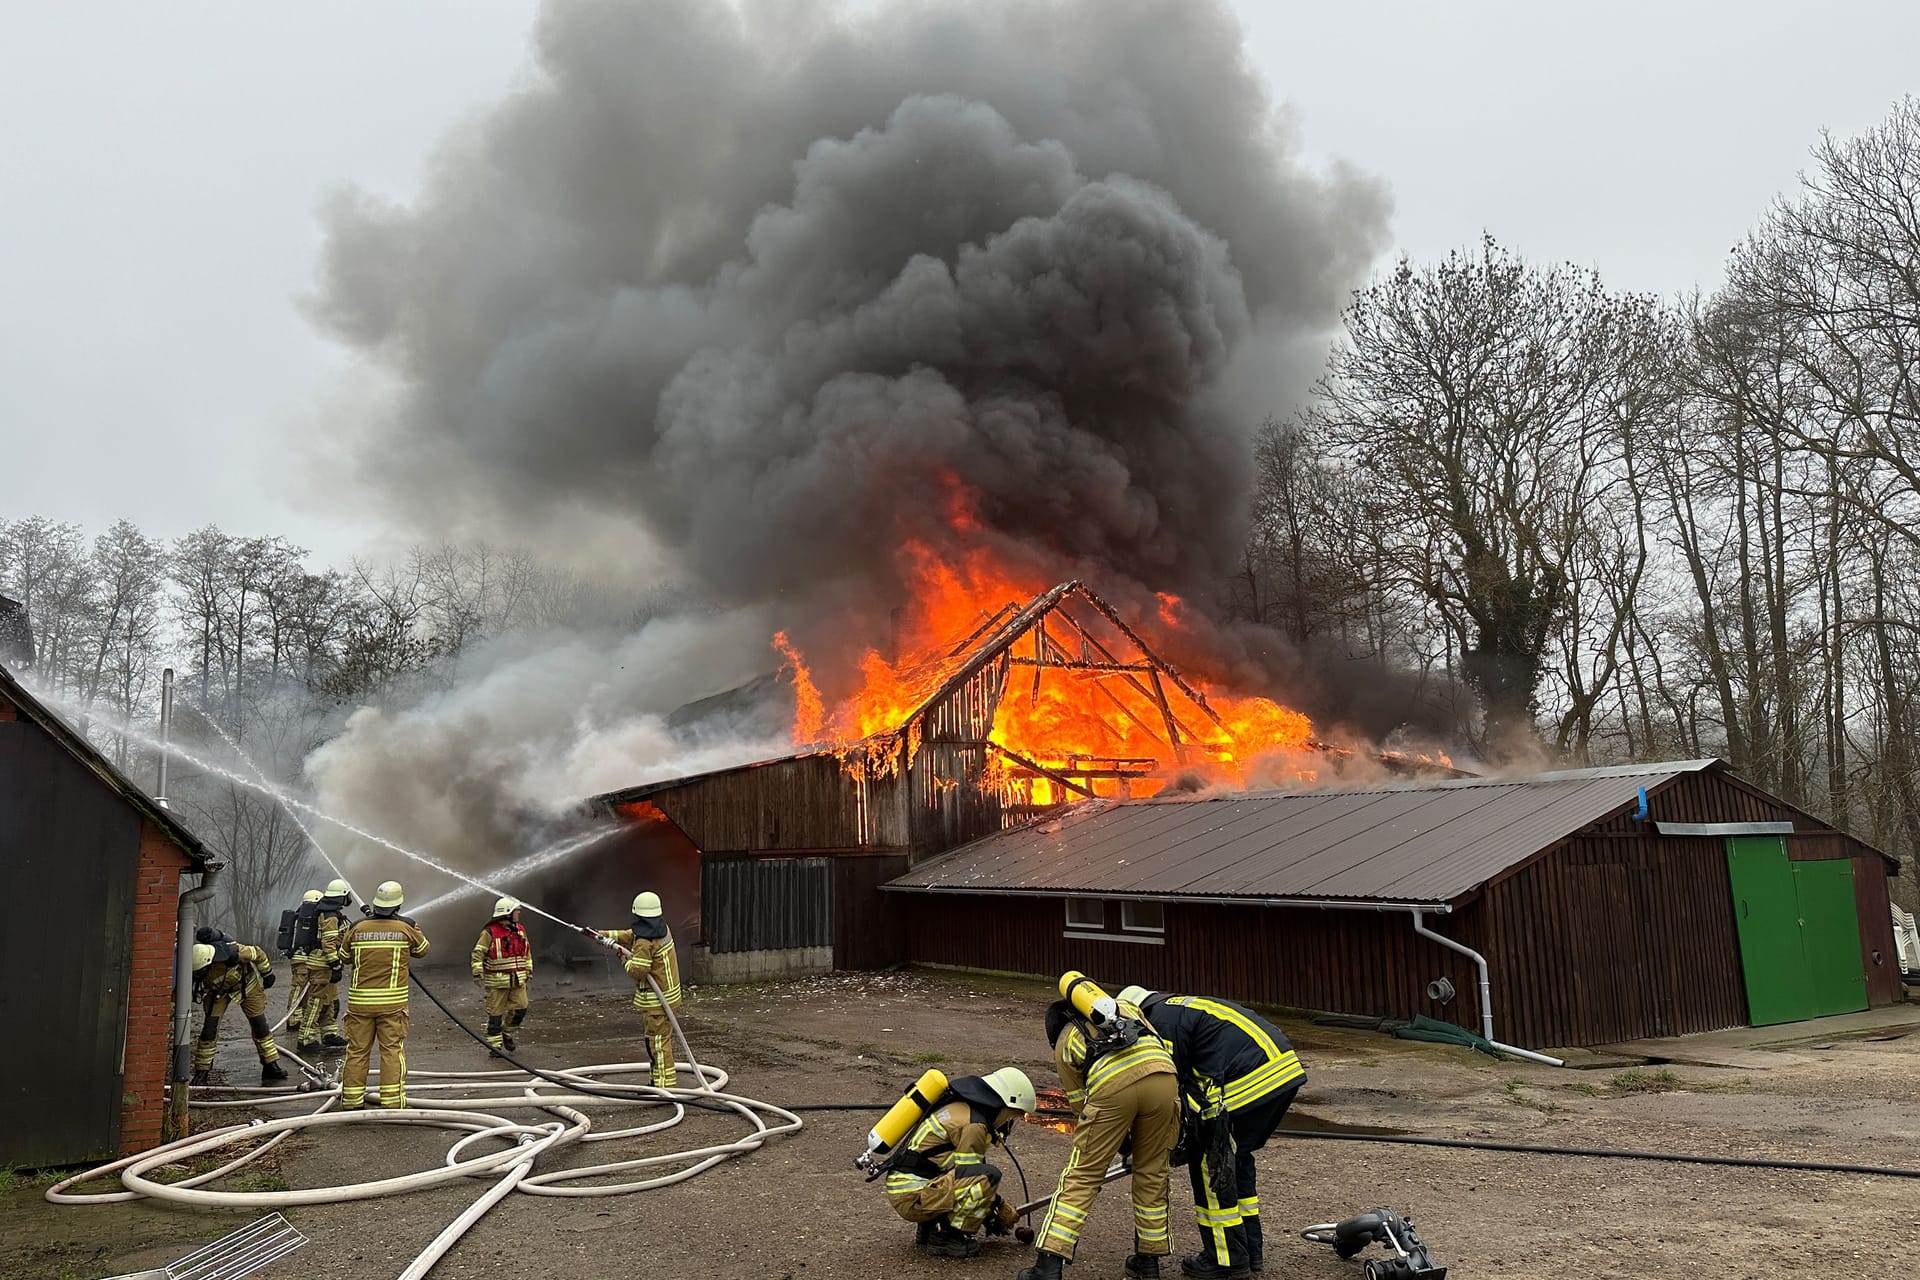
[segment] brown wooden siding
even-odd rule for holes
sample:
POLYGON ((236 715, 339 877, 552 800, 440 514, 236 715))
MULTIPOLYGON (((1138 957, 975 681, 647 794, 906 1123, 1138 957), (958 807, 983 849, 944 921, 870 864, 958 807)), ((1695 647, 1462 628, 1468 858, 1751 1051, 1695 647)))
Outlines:
POLYGON ((1890 890, 1885 861, 1878 854, 1867 853, 1854 856, 1854 886, 1861 927, 1862 951, 1870 1006, 1877 1007, 1899 1002, 1904 996, 1891 920, 1890 890))
POLYGON ((897 908, 897 895, 883 894, 878 887, 909 869, 907 855, 845 855, 833 859, 834 959, 835 969, 875 969, 903 963, 907 958, 907 934, 897 908))
MULTIPOLYGON (((1463 957, 1414 934, 1408 914, 1168 903, 1164 945, 1065 937, 1064 905, 1059 899, 889 893, 906 928, 911 960, 1054 977, 1077 968, 1115 986, 1136 982, 1152 988, 1204 992, 1247 1001, 1314 1010, 1403 1018, 1415 1013, 1479 1028, 1474 967, 1463 957), (1446 975, 1459 994, 1444 1006, 1425 999, 1428 981, 1446 975)), ((1434 918, 1434 928, 1475 946, 1478 913, 1471 908, 1457 916, 1434 918)))
POLYGON ((1497 1030, 1522 1045, 1588 1045, 1744 1025, 1747 1011, 1723 840, 1710 837, 1575 837, 1515 875, 1490 887, 1484 897, 1494 935, 1488 954, 1497 1030))
POLYGON ((690 780, 686 784, 654 793, 646 799, 674 822, 701 850, 809 851, 866 847, 905 847, 907 838, 898 777, 858 778, 833 754, 794 758, 690 780))

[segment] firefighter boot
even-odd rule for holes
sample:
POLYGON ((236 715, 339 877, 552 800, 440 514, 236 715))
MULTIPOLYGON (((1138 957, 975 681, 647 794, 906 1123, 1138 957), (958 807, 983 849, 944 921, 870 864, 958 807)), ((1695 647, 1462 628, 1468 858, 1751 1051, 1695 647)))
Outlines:
POLYGON ((1136 1236, 1135 1247, 1136 1251, 1125 1260, 1124 1271, 1129 1280, 1160 1280, 1159 1256, 1139 1253, 1139 1242, 1136 1236))
POLYGON ((210 1068, 198 1068, 192 1071, 189 1082, 189 1086, 211 1086, 210 1068))
POLYGON ((348 1043, 346 1038, 336 1033, 328 1032, 322 1039, 320 1043, 322 1047, 329 1049, 338 1049, 347 1047, 348 1043))
POLYGON ((1183 1274, 1196 1280, 1240 1280, 1252 1274, 1245 1263, 1227 1266, 1220 1265, 1210 1253, 1202 1253, 1185 1257, 1181 1260, 1181 1269, 1183 1274))
POLYGON ((933 1240, 935 1225, 934 1221, 927 1221, 917 1224, 915 1246, 924 1251, 928 1249, 933 1240))
POLYGON ((1066 1260, 1060 1255, 1040 1249, 1033 1264, 1018 1273, 1017 1280, 1063 1280, 1063 1267, 1066 1260))
POLYGON ((936 1224, 925 1250, 929 1255, 939 1257, 965 1258, 977 1255, 980 1250, 980 1244, 973 1236, 959 1231, 945 1222, 936 1224))
POLYGON ((1264 1272, 1264 1248, 1259 1215, 1255 1213, 1244 1217, 1243 1225, 1248 1251, 1248 1265, 1252 1272, 1264 1272))
POLYGON ((287 1072, 282 1068, 277 1060, 262 1062, 261 1079, 263 1085, 271 1084, 285 1081, 289 1078, 287 1072))

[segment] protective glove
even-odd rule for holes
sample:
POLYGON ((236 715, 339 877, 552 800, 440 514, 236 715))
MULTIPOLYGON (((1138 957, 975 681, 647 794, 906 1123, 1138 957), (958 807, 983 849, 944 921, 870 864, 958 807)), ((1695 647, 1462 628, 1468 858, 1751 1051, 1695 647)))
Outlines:
POLYGON ((343 974, 343 966, 336 964, 329 967, 330 981, 336 984, 342 980, 343 974))
POLYGON ((276 980, 276 976, 274 972, 270 970, 262 976, 263 987, 271 989, 275 984, 276 980))

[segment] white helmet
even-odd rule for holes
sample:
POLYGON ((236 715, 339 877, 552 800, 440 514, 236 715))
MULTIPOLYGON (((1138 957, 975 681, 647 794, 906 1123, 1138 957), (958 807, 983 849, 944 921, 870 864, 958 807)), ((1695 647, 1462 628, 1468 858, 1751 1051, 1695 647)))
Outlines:
POLYGON ((305 903, 317 902, 322 899, 323 895, 321 891, 317 889, 309 889, 303 893, 302 900, 305 903))
POLYGON ((1036 1106, 1036 1096, 1034 1088, 1028 1076, 1017 1068, 1007 1067, 995 1071, 983 1078, 984 1083, 998 1095, 1007 1107, 1025 1113, 1032 1113, 1036 1106))
POLYGON ((381 908, 397 908, 403 904, 404 892, 400 882, 388 881, 380 884, 377 889, 373 901, 373 906, 381 908))
POLYGON ((211 944, 203 943, 195 943, 192 947, 192 956, 191 963, 193 972, 198 972, 207 967, 213 962, 215 949, 211 944))
POLYGON ((649 891, 640 893, 632 900, 632 914, 642 918, 656 918, 662 916, 663 912, 660 897, 655 893, 649 891))
POLYGON ((331 897, 346 898, 352 895, 351 887, 347 881, 337 877, 326 886, 326 896, 331 897))
POLYGON ((520 907, 519 901, 509 895, 498 898, 493 907, 493 918, 499 918, 507 916, 520 907))
POLYGON ((1144 1008, 1145 1002, 1157 993, 1138 985, 1129 985, 1118 992, 1116 999, 1121 1003, 1133 1005, 1137 1008, 1144 1008))

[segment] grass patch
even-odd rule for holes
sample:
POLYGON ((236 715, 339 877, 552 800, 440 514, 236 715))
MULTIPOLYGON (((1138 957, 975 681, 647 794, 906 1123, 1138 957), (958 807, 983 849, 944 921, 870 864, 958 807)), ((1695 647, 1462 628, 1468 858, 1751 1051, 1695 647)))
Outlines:
POLYGON ((1527 1082, 1517 1078, 1511 1078, 1504 1083, 1505 1098, 1510 1104, 1549 1115, 1557 1113, 1561 1110, 1558 1104, 1530 1097, 1523 1092, 1527 1082))
POLYGON ((247 1171, 223 1181, 223 1189, 244 1192, 282 1192, 290 1189, 289 1183, 276 1171, 247 1171))
POLYGON ((56 1169, 34 1169, 8 1166, 0 1168, 0 1196, 20 1189, 50 1186, 67 1176, 64 1171, 56 1169))
POLYGON ((939 1051, 926 1051, 913 1054, 909 1060, 914 1065, 929 1065, 950 1061, 949 1055, 939 1051))
POLYGON ((1611 1086, 1617 1093, 1660 1093, 1677 1091, 1687 1087, 1686 1083, 1669 1069, 1664 1067, 1648 1071, 1635 1069, 1618 1073, 1612 1078, 1611 1086))
POLYGON ((1611 1095, 1606 1087, 1586 1082, 1576 1082, 1563 1085, 1564 1089, 1592 1098, 1603 1098, 1611 1095))

